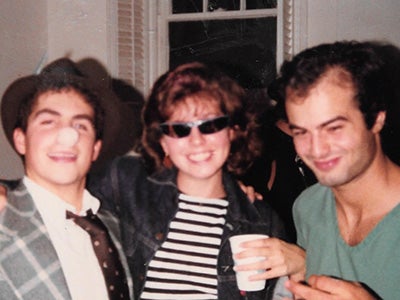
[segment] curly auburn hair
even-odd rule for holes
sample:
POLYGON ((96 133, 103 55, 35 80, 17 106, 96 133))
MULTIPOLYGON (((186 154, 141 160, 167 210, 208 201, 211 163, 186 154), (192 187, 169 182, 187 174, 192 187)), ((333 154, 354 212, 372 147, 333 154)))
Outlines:
POLYGON ((163 162, 165 154, 160 143, 161 135, 160 124, 168 121, 177 106, 189 98, 217 103, 221 112, 229 117, 229 126, 235 130, 235 136, 231 144, 230 153, 226 163, 227 170, 236 175, 243 174, 251 165, 255 157, 261 153, 261 144, 256 133, 257 124, 253 115, 245 111, 245 91, 240 85, 217 68, 197 62, 191 62, 179 66, 162 75, 155 83, 144 107, 142 115, 144 127, 142 139, 143 155, 148 161, 150 169, 159 171, 165 168, 163 162))

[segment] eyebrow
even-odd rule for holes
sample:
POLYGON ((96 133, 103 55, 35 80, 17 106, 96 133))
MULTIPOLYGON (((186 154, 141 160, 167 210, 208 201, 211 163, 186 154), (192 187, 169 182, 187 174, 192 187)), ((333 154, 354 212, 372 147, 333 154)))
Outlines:
MULTIPOLYGON (((330 125, 331 124, 338 121, 348 121, 347 117, 339 116, 332 119, 328 120, 317 126, 318 129, 323 128, 330 125)), ((294 124, 293 123, 289 123, 289 127, 291 130, 296 129, 306 129, 302 127, 294 124)))
MULTIPOLYGON (((41 115, 44 114, 49 114, 55 116, 61 116, 61 114, 57 111, 51 109, 45 108, 44 109, 37 111, 34 115, 34 119, 35 119, 41 115)), ((76 114, 78 115, 74 115, 73 118, 74 120, 78 119, 85 119, 94 124, 94 118, 87 114, 76 114)))

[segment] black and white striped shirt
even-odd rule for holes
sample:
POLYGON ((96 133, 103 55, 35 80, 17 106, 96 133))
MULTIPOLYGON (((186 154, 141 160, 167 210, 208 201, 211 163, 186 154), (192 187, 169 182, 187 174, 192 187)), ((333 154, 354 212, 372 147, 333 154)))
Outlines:
POLYGON ((217 299, 217 259, 228 205, 228 201, 221 199, 202 198, 179 194, 179 208, 176 215, 170 224, 170 229, 166 239, 149 264, 145 286, 140 299, 217 299))

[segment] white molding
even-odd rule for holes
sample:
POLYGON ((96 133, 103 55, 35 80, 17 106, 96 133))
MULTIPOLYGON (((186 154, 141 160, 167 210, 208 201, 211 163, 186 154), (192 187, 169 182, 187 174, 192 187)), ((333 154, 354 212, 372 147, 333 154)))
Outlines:
POLYGON ((162 74, 168 70, 169 66, 169 40, 168 21, 168 17, 172 12, 172 6, 171 1, 159 1, 159 12, 157 20, 158 36, 158 46, 157 44, 158 52, 158 60, 157 71, 154 75, 153 82, 162 74))
MULTIPOLYGON (((171 0, 130 0, 133 2, 141 1, 145 14, 143 27, 144 31, 140 36, 143 41, 144 49, 139 49, 145 53, 135 53, 134 56, 143 59, 143 82, 138 87, 134 80, 133 84, 142 91, 146 96, 155 80, 169 68, 169 41, 168 22, 208 20, 267 17, 270 16, 277 16, 277 70, 279 68, 284 59, 289 59, 297 52, 307 46, 307 4, 308 0, 278 0, 277 9, 245 10, 244 1, 241 1, 240 11, 232 11, 210 12, 204 11, 199 13, 181 14, 172 14, 172 5, 171 0)), ((139 34, 137 32, 133 39, 138 38, 139 34)))
POLYGON ((132 24, 132 39, 135 45, 134 49, 133 58, 133 64, 134 68, 133 72, 135 75, 134 81, 135 87, 143 93, 146 88, 146 82, 148 82, 147 73, 148 75, 148 62, 149 58, 146 49, 148 49, 147 28, 147 19, 148 9, 146 8, 147 0, 133 0, 134 14, 134 20, 132 24))
POLYGON ((118 57, 118 2, 110 0, 106 2, 107 18, 107 28, 106 26, 107 34, 107 64, 109 73, 114 77, 118 77, 119 72, 118 57))
POLYGON ((276 54, 276 68, 278 71, 280 66, 284 60, 284 54, 285 40, 284 31, 285 33, 284 26, 285 22, 284 21, 284 7, 286 0, 282 1, 278 1, 277 4, 277 36, 276 47, 277 45, 276 54))
POLYGON ((293 43, 293 50, 292 55, 296 54, 302 50, 308 47, 308 21, 307 23, 308 17, 308 0, 302 0, 298 1, 290 0, 294 2, 293 3, 293 43))
POLYGON ((235 11, 221 11, 211 12, 191 13, 169 14, 167 18, 168 21, 185 21, 208 20, 214 20, 233 19, 258 18, 260 17, 277 16, 278 9, 253 9, 255 10, 239 11, 241 10, 235 11))
POLYGON ((157 26, 158 13, 157 0, 145 0, 145 8, 148 12, 148 19, 146 29, 147 35, 145 34, 147 41, 144 55, 146 58, 145 64, 148 66, 145 68, 147 81, 145 79, 144 94, 147 95, 154 81, 157 77, 158 72, 158 57, 159 53, 158 38, 157 26))

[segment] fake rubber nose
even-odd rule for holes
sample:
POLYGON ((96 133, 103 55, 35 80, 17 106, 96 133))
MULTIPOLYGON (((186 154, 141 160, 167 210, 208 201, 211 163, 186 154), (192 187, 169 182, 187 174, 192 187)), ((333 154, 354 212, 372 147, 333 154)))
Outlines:
POLYGON ((79 134, 74 128, 70 127, 65 127, 61 129, 60 130, 57 137, 57 142, 62 145, 70 147, 76 144, 79 138, 79 134))

